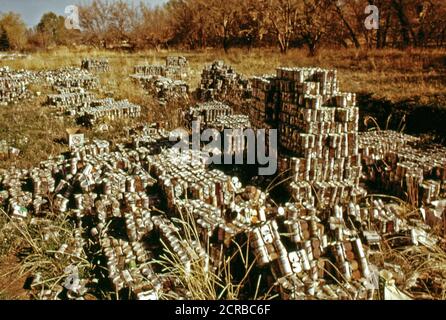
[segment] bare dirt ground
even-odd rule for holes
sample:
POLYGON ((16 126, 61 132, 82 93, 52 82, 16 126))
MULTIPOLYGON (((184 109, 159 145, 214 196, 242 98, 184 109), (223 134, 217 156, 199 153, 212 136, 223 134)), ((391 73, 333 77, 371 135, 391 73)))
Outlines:
POLYGON ((9 299, 20 300, 29 299, 29 295, 26 289, 24 289, 24 284, 26 280, 26 275, 22 275, 17 278, 18 270, 20 267, 20 262, 18 258, 12 253, 8 255, 0 258, 0 299, 9 299))

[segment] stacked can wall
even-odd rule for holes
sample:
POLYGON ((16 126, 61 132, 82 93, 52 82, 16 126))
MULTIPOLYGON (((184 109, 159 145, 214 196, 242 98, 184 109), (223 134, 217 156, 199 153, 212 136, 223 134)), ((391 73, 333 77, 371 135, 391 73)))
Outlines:
POLYGON ((278 128, 280 152, 279 169, 293 178, 289 188, 293 195, 295 201, 325 207, 357 200, 365 191, 358 187, 361 173, 361 166, 358 148, 358 131, 359 111, 356 105, 355 94, 339 92, 336 71, 316 68, 278 68, 276 76, 256 77, 252 79, 253 93, 252 104, 249 108, 252 123, 258 128, 278 128))

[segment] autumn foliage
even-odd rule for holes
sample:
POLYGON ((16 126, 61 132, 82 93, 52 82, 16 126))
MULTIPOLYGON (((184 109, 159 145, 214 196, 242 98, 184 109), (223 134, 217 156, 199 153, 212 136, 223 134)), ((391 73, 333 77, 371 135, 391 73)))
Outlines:
POLYGON ((8 13, 0 16, 0 48, 18 50, 29 48, 46 48, 50 46, 84 44, 100 48, 155 49, 189 49, 222 48, 227 51, 234 47, 276 47, 283 53, 294 47, 306 47, 311 55, 315 55, 320 47, 374 48, 443 47, 446 43, 446 2, 442 0, 270 0, 171 0, 162 6, 150 7, 143 3, 136 5, 122 0, 116 1, 94 0, 86 4, 78 4, 81 31, 64 29, 64 17, 49 13, 45 14, 38 25, 31 30, 26 31, 24 24, 16 14, 8 13), (379 11, 379 29, 366 28, 365 23, 371 12, 368 6, 375 6, 379 11))

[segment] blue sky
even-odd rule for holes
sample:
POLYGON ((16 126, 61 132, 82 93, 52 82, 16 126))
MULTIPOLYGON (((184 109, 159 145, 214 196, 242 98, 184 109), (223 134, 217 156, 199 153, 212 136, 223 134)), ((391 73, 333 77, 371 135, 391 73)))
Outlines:
MULTIPOLYGON (((66 6, 80 3, 83 4, 91 2, 93 0, 0 0, 0 13, 12 11, 21 14, 26 24, 30 27, 35 25, 39 22, 42 15, 47 12, 52 11, 60 15, 64 15, 64 10, 66 6)), ((168 0, 143 0, 142 1, 152 6, 156 6, 165 2, 168 0)), ((139 4, 141 0, 125 0, 125 1, 139 4)))

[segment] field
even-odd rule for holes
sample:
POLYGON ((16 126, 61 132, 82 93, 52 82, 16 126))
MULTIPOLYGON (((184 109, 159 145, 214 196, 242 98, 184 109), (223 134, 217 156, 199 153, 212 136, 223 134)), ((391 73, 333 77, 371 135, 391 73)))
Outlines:
MULTIPOLYGON (((315 57, 308 57, 305 50, 293 50, 284 56, 273 50, 256 50, 249 51, 233 49, 227 56, 220 50, 200 52, 156 52, 120 53, 105 51, 87 50, 71 51, 67 49, 60 49, 53 51, 36 53, 25 59, 1 62, 3 65, 18 69, 40 70, 55 69, 66 66, 78 66, 83 57, 109 57, 112 72, 100 76, 104 92, 111 91, 117 99, 126 99, 146 107, 147 121, 163 121, 171 119, 174 114, 172 108, 160 108, 144 95, 142 89, 130 81, 128 75, 132 73, 133 66, 143 63, 160 63, 167 55, 183 54, 189 61, 192 71, 189 83, 193 91, 199 84, 201 71, 205 65, 222 58, 237 71, 248 76, 268 74, 273 74, 277 66, 315 66, 337 69, 339 78, 342 84, 342 90, 368 96, 373 101, 387 100, 391 103, 415 104, 423 106, 444 106, 446 90, 444 75, 446 67, 446 52, 442 50, 412 50, 407 51, 389 50, 376 51, 338 50, 324 50, 315 57)), ((49 117, 46 110, 39 107, 46 92, 42 91, 42 97, 25 103, 19 108, 12 106, 0 109, 0 138, 28 136, 33 142, 30 148, 25 150, 24 156, 18 160, 25 165, 32 165, 44 159, 49 155, 58 155, 62 147, 54 141, 64 137, 66 124, 62 124, 49 117), (44 132, 42 128, 52 128, 44 132)), ((393 119, 398 123, 402 119, 393 119)))
MULTIPOLYGON (((80 128, 89 139, 97 138, 117 142, 121 141, 124 127, 141 123, 166 122, 169 129, 178 127, 178 110, 185 110, 195 101, 193 96, 190 102, 159 104, 138 85, 129 78, 135 65, 162 63, 167 56, 181 55, 188 59, 191 71, 188 81, 191 92, 199 87, 203 68, 216 60, 223 60, 239 73, 248 76, 274 74, 278 66, 308 67, 314 66, 336 70, 342 91, 358 93, 360 129, 364 131, 373 127, 403 131, 412 134, 427 134, 438 142, 445 142, 444 122, 446 111, 446 50, 430 50, 414 49, 402 51, 392 49, 380 50, 321 50, 316 57, 308 57, 305 50, 291 50, 285 55, 279 54, 276 50, 260 49, 247 50, 233 49, 227 54, 220 50, 212 50, 188 52, 148 51, 131 53, 80 49, 75 50, 59 49, 34 53, 23 59, 1 62, 0 66, 8 66, 15 70, 23 69, 35 71, 56 69, 71 66, 79 66, 83 58, 107 58, 110 62, 110 72, 98 74, 101 86, 95 93, 100 97, 112 96, 117 100, 126 99, 142 107, 142 117, 135 119, 129 119, 107 122, 108 130, 80 128), (426 121, 416 121, 420 111, 433 116, 426 121)), ((70 227, 63 218, 50 216, 53 221, 52 225, 59 228, 58 238, 52 243, 43 241, 42 230, 36 225, 31 225, 10 220, 5 212, 0 207, 0 298, 11 299, 29 299, 29 290, 22 288, 28 277, 34 274, 40 265, 47 265, 45 276, 49 284, 56 286, 62 280, 67 262, 54 259, 48 252, 54 252, 69 237, 70 227)), ((54 117, 49 109, 42 105, 50 91, 49 87, 37 85, 30 89, 37 94, 32 98, 14 105, 0 106, 0 140, 16 141, 21 153, 17 159, 0 161, 0 170, 15 166, 19 168, 32 168, 47 159, 68 151, 66 140, 66 128, 78 126, 70 118, 54 117)), ((424 246, 395 249, 385 240, 379 253, 373 256, 374 263, 381 266, 390 263, 398 264, 411 297, 422 299, 446 299, 446 259, 444 238, 437 244, 429 248, 424 246), (417 285, 409 285, 421 278, 417 285)), ((200 265, 192 266, 192 278, 185 277, 179 263, 169 264, 170 272, 178 274, 188 290, 198 293, 192 298, 201 299, 221 298, 214 288, 223 288, 225 299, 236 299, 244 296, 240 293, 246 282, 251 291, 255 291, 255 298, 276 298, 267 289, 253 290, 264 279, 244 278, 236 283, 228 272, 232 260, 227 260, 218 277, 208 279, 200 273, 200 265)), ((401 216, 408 219, 412 216, 419 216, 419 207, 410 203, 409 199, 402 201, 396 199, 401 216)), ((81 272, 90 273, 99 272, 90 260, 79 262, 81 272)), ((84 298, 101 298, 108 299, 123 298, 109 292, 96 292, 84 298)), ((240 254, 247 275, 253 266, 243 259, 243 253, 235 252, 234 256, 240 254)), ((194 240, 195 235, 193 231, 186 235, 187 240, 194 240)), ((386 199, 394 196, 384 195, 386 199)))

